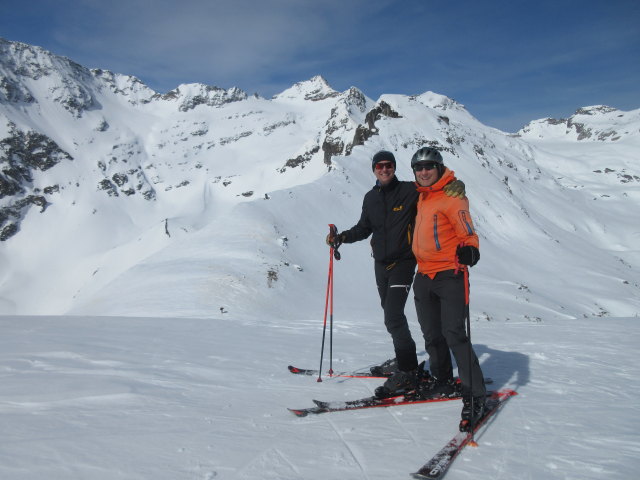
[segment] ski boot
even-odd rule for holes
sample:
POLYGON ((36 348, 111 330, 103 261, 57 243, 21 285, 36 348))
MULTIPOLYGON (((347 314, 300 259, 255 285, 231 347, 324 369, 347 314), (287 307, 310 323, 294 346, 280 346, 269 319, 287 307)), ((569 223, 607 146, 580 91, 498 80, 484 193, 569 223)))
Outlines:
POLYGON ((463 396, 463 406, 461 414, 461 420, 459 426, 459 430, 462 432, 470 432, 473 427, 482 419, 485 413, 485 407, 486 397, 484 396, 479 396, 473 397, 473 402, 471 396, 463 396))
POLYGON ((387 398, 412 392, 416 390, 418 375, 417 369, 409 371, 398 371, 386 380, 382 386, 375 389, 375 396, 379 398, 387 398))
POLYGON ((432 377, 429 382, 423 382, 420 386, 420 396, 423 398, 448 398, 460 396, 460 386, 453 378, 442 380, 432 377))
POLYGON ((370 368, 371 374, 374 376, 389 377, 393 374, 398 371, 397 360, 394 358, 386 361, 379 365, 370 368))

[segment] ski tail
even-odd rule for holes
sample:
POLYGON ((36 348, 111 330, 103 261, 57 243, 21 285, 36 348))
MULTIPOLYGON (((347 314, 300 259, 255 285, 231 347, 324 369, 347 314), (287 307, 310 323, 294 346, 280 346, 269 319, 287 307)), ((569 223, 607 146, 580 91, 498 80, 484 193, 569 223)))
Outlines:
POLYGON ((411 473, 413 478, 425 480, 437 480, 442 478, 455 459, 462 450, 473 438, 474 433, 478 431, 500 408, 508 399, 517 394, 516 391, 509 389, 502 389, 491 394, 487 401, 487 409, 485 415, 475 424, 472 432, 461 432, 456 435, 437 453, 415 473, 411 473))

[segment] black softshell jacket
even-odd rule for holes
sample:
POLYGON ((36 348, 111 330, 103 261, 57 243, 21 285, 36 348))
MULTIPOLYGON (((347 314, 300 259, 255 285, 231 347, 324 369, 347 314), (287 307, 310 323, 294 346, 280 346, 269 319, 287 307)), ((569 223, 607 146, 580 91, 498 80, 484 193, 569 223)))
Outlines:
POLYGON ((388 185, 383 187, 376 185, 366 194, 363 201, 361 218, 355 226, 343 232, 344 236, 344 243, 351 243, 365 239, 372 235, 371 244, 373 256, 376 261, 389 264, 400 260, 413 258, 411 247, 411 242, 417 206, 418 193, 414 182, 400 181, 395 177, 388 185))

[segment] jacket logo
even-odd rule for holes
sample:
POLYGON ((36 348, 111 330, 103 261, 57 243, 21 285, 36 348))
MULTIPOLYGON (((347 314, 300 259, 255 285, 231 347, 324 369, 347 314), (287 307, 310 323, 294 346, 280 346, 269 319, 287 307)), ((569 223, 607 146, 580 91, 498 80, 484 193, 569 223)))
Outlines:
POLYGON ((401 211, 403 210, 403 206, 401 205, 402 206, 395 207, 394 206, 393 211, 398 212, 396 211, 401 211))

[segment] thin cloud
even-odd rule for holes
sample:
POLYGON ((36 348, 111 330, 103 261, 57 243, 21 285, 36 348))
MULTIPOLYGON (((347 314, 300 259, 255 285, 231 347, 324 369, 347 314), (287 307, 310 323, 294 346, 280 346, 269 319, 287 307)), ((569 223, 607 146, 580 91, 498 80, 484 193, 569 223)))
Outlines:
POLYGON ((417 94, 431 90, 460 100, 480 121, 512 131, 520 127, 513 118, 539 119, 540 108, 574 102, 572 109, 616 99, 618 108, 638 108, 640 101, 640 79, 636 60, 640 54, 640 4, 634 0, 618 0, 612 5, 593 0, 521 2, 512 0, 439 2, 428 0, 325 0, 319 3, 305 0, 118 0, 84 0, 32 1, 4 0, 0 28, 6 38, 42 46, 92 68, 101 68, 136 76, 156 90, 164 92, 184 83, 203 83, 227 88, 233 86, 267 97, 320 73, 339 91, 355 86, 375 100, 383 93, 417 94), (606 91, 615 77, 634 80, 622 83, 615 96, 606 91))
MULTIPOLYGON (((324 52, 339 51, 341 42, 357 9, 366 7, 366 1, 351 2, 349 8, 339 7, 342 3, 335 0, 316 4, 294 0, 282 0, 274 2, 260 2, 244 0, 167 2, 138 0, 131 2, 87 2, 82 9, 70 13, 62 24, 60 16, 54 34, 58 44, 93 55, 107 60, 122 71, 150 71, 155 78, 172 68, 186 81, 212 81, 231 83, 267 75, 272 71, 300 70, 295 63, 311 58, 321 58, 324 52), (100 21, 96 24, 81 17, 100 21)), ((325 62, 315 60, 319 67, 325 62)))

